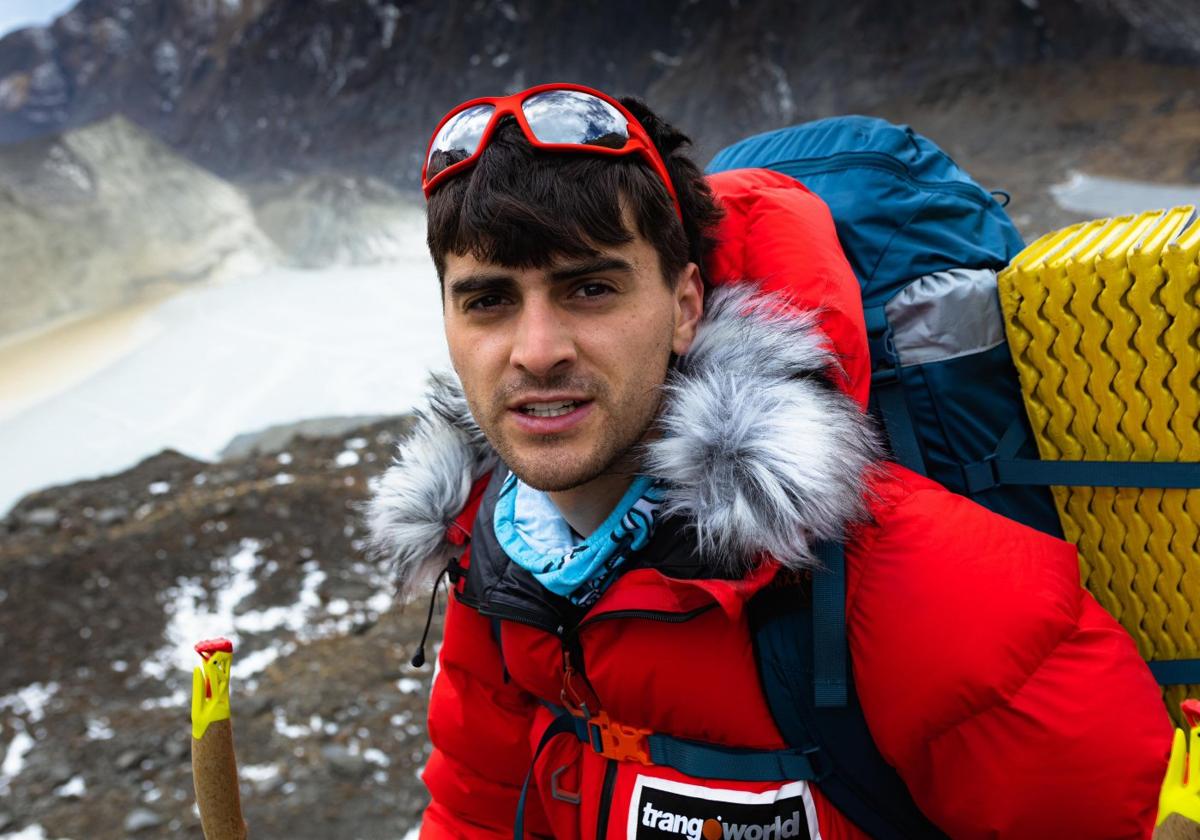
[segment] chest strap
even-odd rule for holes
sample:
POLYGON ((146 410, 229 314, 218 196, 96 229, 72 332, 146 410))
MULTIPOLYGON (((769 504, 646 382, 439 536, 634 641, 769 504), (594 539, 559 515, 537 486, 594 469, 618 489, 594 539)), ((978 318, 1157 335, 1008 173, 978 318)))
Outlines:
POLYGON ((533 755, 530 768, 522 786, 514 828, 514 840, 524 840, 524 813, 536 762, 545 747, 558 735, 570 733, 597 753, 610 760, 635 761, 648 766, 664 766, 694 778, 749 782, 820 781, 832 771, 819 747, 766 750, 734 748, 682 739, 616 723, 602 712, 589 718, 578 716, 551 704, 544 704, 557 715, 544 732, 533 755))

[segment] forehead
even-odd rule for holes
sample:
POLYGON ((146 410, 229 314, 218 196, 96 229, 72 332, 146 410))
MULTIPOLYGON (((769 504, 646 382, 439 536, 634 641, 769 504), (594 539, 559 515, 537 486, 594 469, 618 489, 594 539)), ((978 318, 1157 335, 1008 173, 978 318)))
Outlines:
POLYGON ((473 253, 448 253, 445 257, 444 283, 449 291, 456 280, 484 273, 532 282, 540 280, 549 281, 588 271, 622 271, 639 275, 649 272, 657 272, 658 264, 657 253, 649 241, 635 231, 631 242, 609 245, 591 244, 582 248, 579 254, 550 254, 546 261, 532 266, 504 264, 473 253))

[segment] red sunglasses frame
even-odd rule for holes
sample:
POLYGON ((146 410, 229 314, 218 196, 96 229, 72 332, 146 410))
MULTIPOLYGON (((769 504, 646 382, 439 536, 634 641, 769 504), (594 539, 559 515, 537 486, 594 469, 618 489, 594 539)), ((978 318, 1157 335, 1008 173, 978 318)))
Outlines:
POLYGON ((487 147, 501 118, 507 115, 513 116, 528 141, 536 148, 552 151, 570 152, 608 156, 640 155, 656 173, 665 187, 682 222, 683 215, 677 194, 664 162, 643 126, 625 107, 608 95, 589 87, 567 83, 549 83, 536 86, 509 96, 476 98, 461 103, 446 114, 439 122, 427 144, 421 174, 424 193, 427 199, 440 183, 472 166, 487 147), (619 149, 575 143, 546 143, 538 140, 528 123, 521 107, 524 101, 537 94, 555 90, 579 92, 594 96, 615 108, 628 122, 627 128, 629 137, 625 145, 619 149), (477 149, 470 156, 447 167, 430 178, 426 177, 433 142, 446 123, 469 107, 491 104, 495 109, 481 136, 477 149))

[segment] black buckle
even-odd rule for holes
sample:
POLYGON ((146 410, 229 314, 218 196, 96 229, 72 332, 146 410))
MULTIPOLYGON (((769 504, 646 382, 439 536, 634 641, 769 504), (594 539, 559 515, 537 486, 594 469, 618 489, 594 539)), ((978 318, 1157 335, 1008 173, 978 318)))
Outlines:
POLYGON ((884 386, 899 381, 899 366, 886 366, 878 368, 872 372, 871 377, 872 385, 879 386, 884 386))
POLYGON ((827 757, 824 750, 818 744, 804 749, 801 752, 808 760, 814 775, 813 781, 819 782, 827 778, 832 774, 834 769, 832 761, 827 757))
POLYGON ((1001 486, 996 465, 996 455, 987 455, 983 460, 974 463, 964 464, 961 468, 964 489, 968 495, 974 495, 1001 486))

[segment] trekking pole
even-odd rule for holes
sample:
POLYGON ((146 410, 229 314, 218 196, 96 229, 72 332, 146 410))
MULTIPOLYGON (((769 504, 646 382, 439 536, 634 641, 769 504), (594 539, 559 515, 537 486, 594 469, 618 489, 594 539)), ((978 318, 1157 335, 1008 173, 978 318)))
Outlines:
POLYGON ((193 676, 191 753, 194 785, 204 836, 207 840, 245 840, 248 832, 241 808, 229 702, 229 679, 233 649, 230 640, 218 638, 200 642, 194 648, 203 661, 202 666, 194 669, 193 676))
POLYGON ((1187 730, 1176 729, 1167 771, 1160 794, 1158 815, 1152 840, 1200 840, 1200 700, 1184 700, 1181 706, 1187 725, 1187 730))

